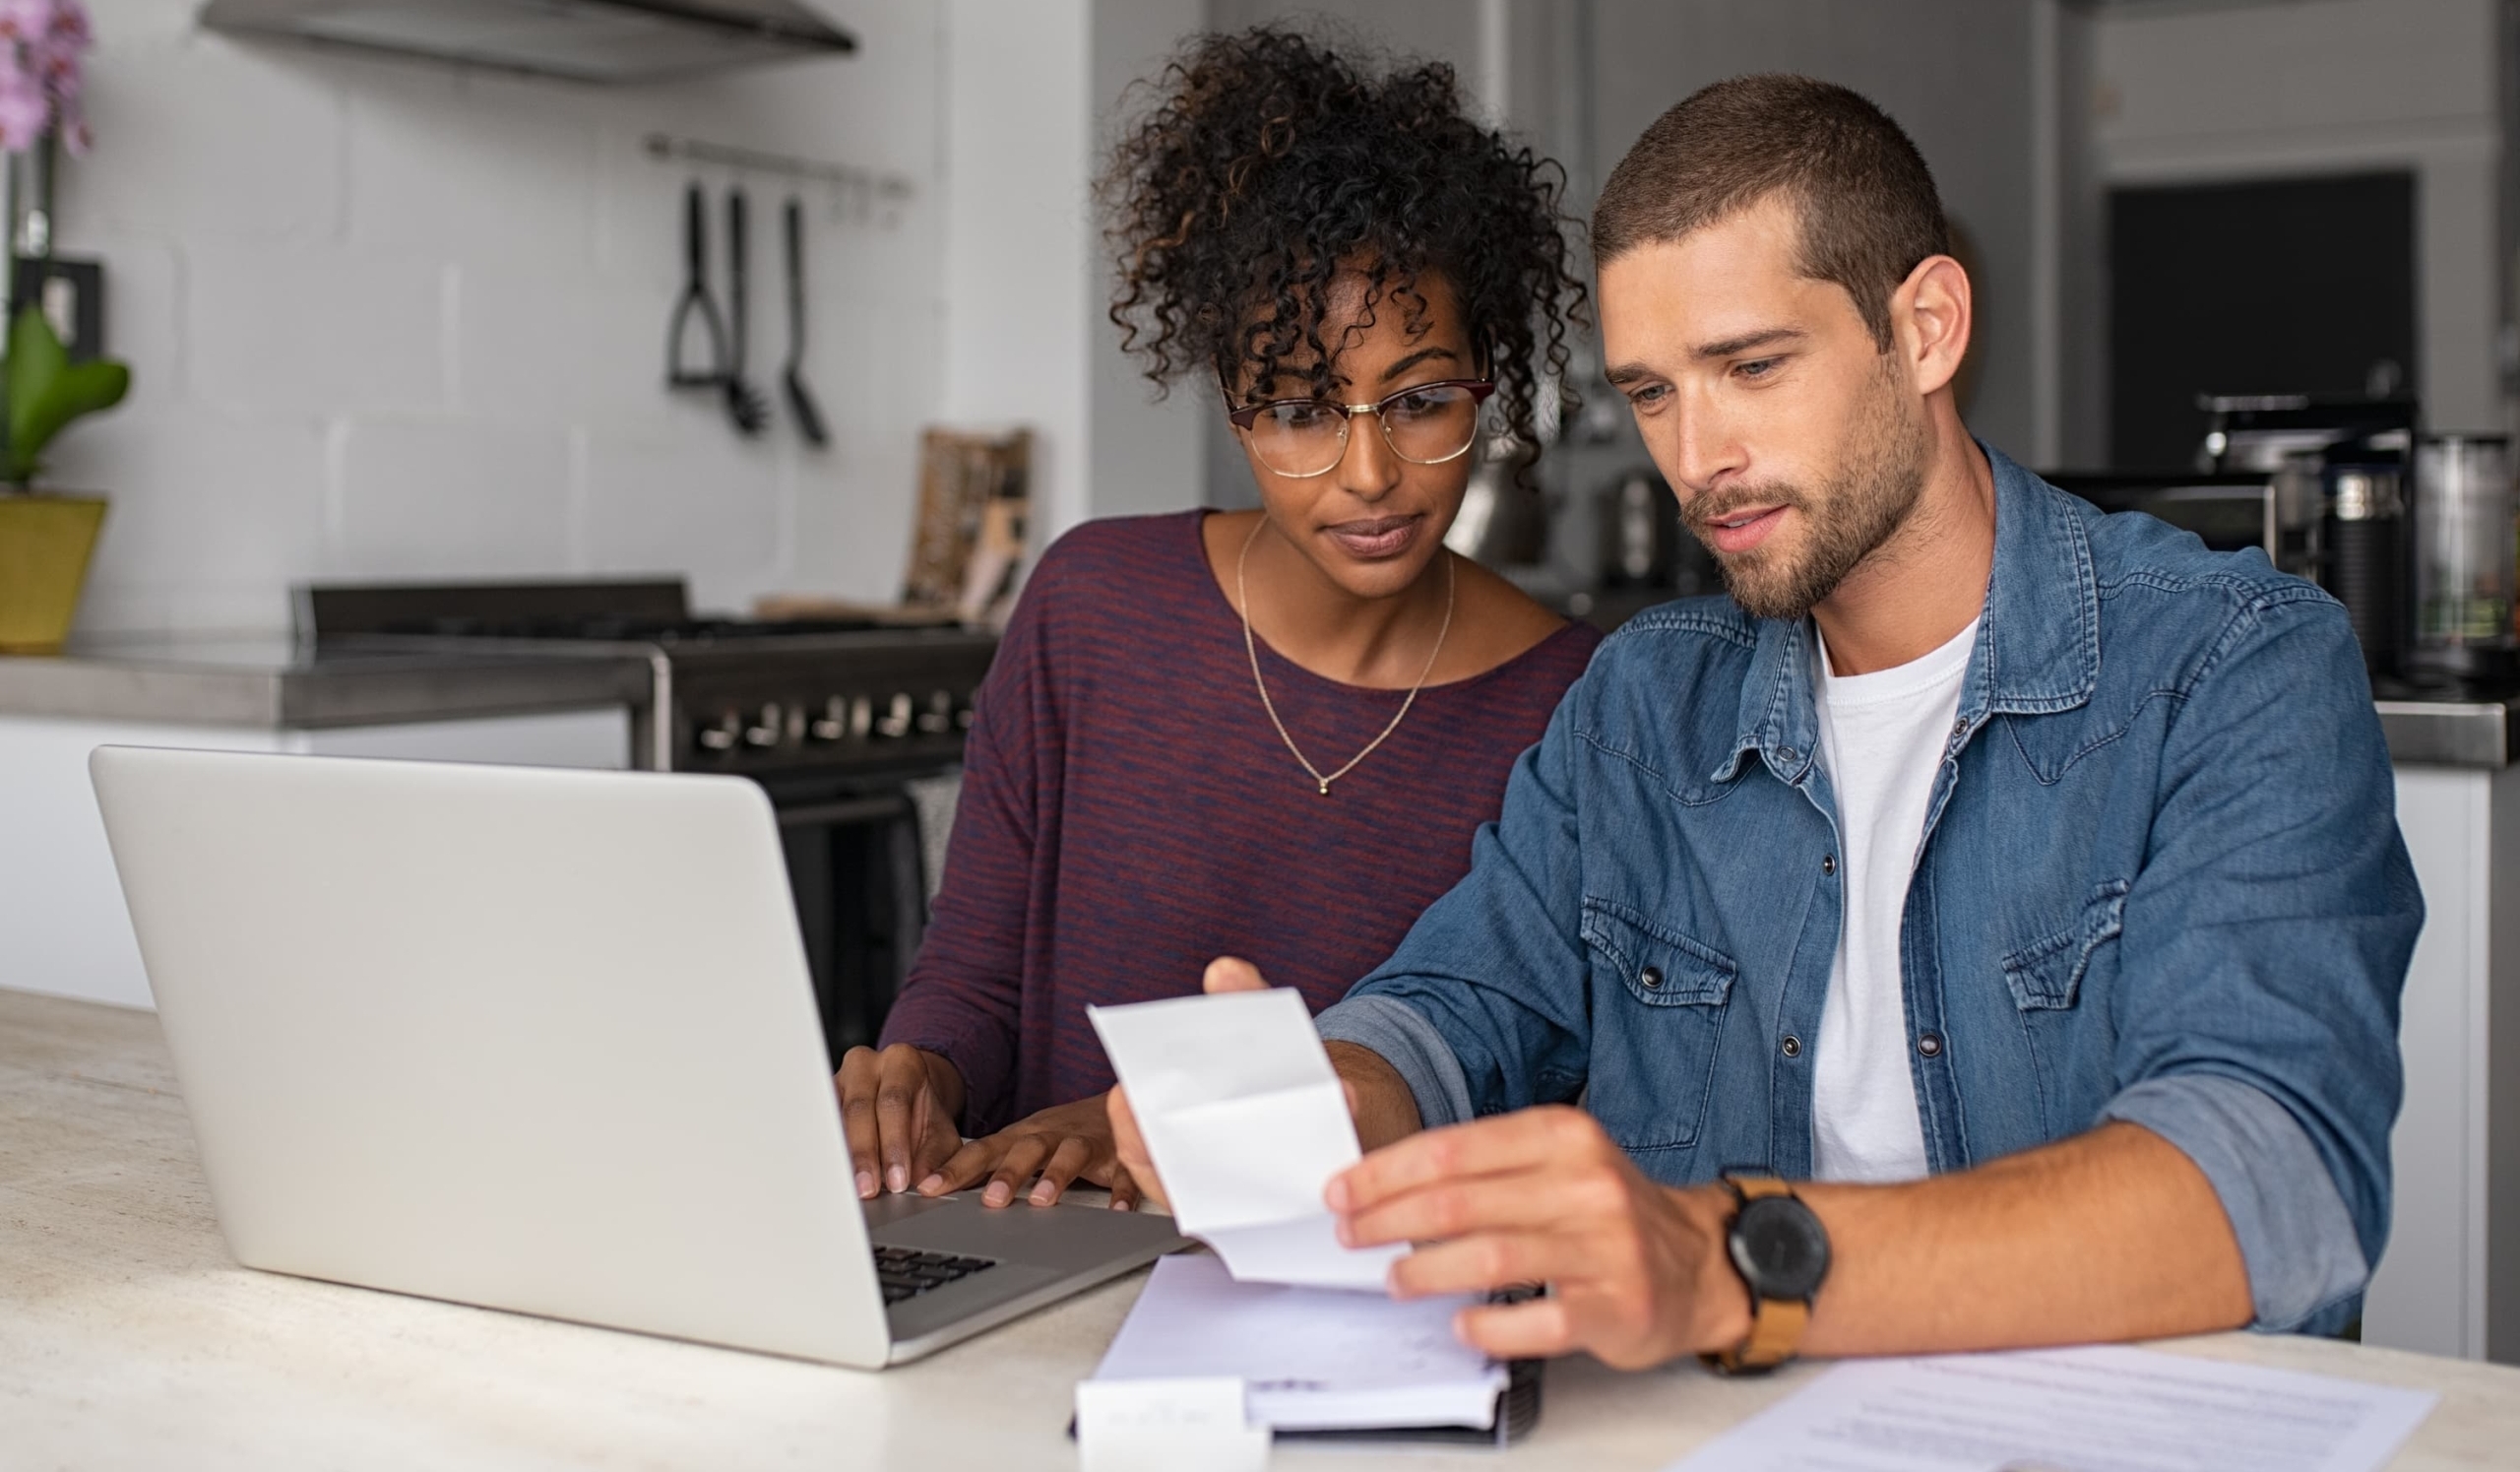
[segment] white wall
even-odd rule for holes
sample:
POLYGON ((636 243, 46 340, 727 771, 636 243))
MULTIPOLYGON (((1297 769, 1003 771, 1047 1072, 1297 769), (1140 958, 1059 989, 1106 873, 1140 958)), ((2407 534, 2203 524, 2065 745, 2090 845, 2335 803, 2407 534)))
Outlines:
MULTIPOLYGON (((1659 113, 1699 88, 1727 77, 1760 71, 1797 71, 1852 87, 1876 100, 1909 130, 1929 161, 1948 211, 1976 247, 1979 317, 1972 425, 2004 447, 2034 454, 2032 180, 2037 156, 2028 122, 2032 94, 2032 5, 2016 0, 1214 0, 1217 24, 1317 20, 1352 29, 1397 51, 1451 62, 1471 92, 1503 81, 1506 126, 1571 167, 1573 213, 1589 213, 1592 191, 1659 113), (1514 52, 1494 67, 1482 53, 1482 35, 1507 37, 1514 52), (1555 50, 1585 46, 1590 59, 1572 65, 1555 50), (1575 77, 1589 77, 1588 96, 1566 96, 1575 77), (1588 7, 1589 27, 1571 24, 1588 7)), ((1228 441, 1215 462, 1218 478, 1242 473, 1228 441)))
POLYGON ((1118 350, 1116 331, 1105 318, 1111 273, 1091 194, 1127 84, 1156 70, 1176 41, 1205 23, 1201 0, 951 0, 947 40, 946 415, 960 421, 1025 421, 1035 429, 1036 540, 1042 543, 1090 516, 1185 509, 1203 500, 1196 403, 1187 395, 1158 405, 1118 350))
MULTIPOLYGON (((2403 167, 2417 172, 2420 392, 2434 429, 2498 430, 2504 425, 2494 338, 2501 318, 2497 187, 2501 144, 2497 87, 2499 47, 2495 0, 2303 0, 2279 6, 2201 6, 2156 2, 2105 12, 2094 24, 2090 92, 2091 141, 2102 185, 2174 183, 2403 167)), ((2087 202, 2082 229, 2101 228, 2087 202)))
MULTIPOLYGON (((941 401, 941 26, 920 0, 816 0, 862 40, 858 57, 744 71, 674 87, 600 89, 235 40, 197 30, 193 0, 94 0, 99 41, 90 88, 97 150, 67 169, 59 246, 108 262, 111 348, 135 366, 133 398, 115 415, 77 425, 58 446, 51 482, 114 497, 81 625, 89 631, 281 627, 293 579, 688 571, 704 605, 736 607, 762 591, 802 587, 874 598, 895 593, 907 545, 917 429, 941 401), (665 323, 680 281, 679 192, 694 170, 647 159, 639 140, 657 129, 908 174, 917 191, 891 219, 852 219, 825 189, 807 188, 813 345, 806 365, 836 434, 832 450, 810 453, 783 426, 759 442, 739 442, 713 402, 662 389, 665 323)), ((786 349, 776 232, 785 182, 753 178, 753 371, 767 383, 786 349)), ((723 213, 713 187, 712 246, 724 268, 723 213)))

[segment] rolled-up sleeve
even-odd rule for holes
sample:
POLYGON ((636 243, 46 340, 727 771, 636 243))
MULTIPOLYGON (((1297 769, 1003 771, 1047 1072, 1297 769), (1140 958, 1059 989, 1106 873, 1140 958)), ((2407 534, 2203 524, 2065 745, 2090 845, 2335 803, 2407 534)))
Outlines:
POLYGON ((2151 1128, 2191 1158, 2216 1189, 2245 1262, 2260 1329, 2329 1332, 2351 1321, 2385 1242, 2390 1210, 2389 1135, 2403 1092, 2397 1038, 2400 997, 2424 907, 2394 815, 2394 780, 2356 643, 2340 608, 2306 589, 2244 609, 2183 693, 2164 753, 2151 855, 2125 899, 2116 1010, 2116 1091, 2101 1115, 2151 1128))

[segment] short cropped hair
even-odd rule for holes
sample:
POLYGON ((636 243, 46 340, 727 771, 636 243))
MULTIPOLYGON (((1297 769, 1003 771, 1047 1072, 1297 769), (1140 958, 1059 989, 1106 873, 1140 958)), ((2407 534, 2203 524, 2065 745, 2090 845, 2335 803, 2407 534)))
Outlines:
POLYGON ((1890 349, 1889 295, 1923 259, 1950 251, 1948 225, 1928 167, 1907 133, 1874 103, 1847 88, 1796 75, 1769 74, 1735 78, 1707 87, 1663 113, 1616 165, 1599 196, 1591 227, 1597 269, 1641 245, 1671 242, 1777 195, 1792 201, 1800 224, 1798 272, 1808 279, 1837 283, 1849 292, 1880 351, 1890 349))

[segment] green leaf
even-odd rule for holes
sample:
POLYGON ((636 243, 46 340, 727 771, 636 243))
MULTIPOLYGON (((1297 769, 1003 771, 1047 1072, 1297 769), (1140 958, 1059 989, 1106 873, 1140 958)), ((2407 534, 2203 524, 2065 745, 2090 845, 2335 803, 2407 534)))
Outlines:
POLYGON ((28 304, 11 325, 5 371, 7 437, 5 457, 0 457, 0 478, 22 485, 32 481, 43 451, 61 430, 80 416, 113 407, 127 395, 130 377, 127 365, 105 358, 73 365, 39 305, 28 304))

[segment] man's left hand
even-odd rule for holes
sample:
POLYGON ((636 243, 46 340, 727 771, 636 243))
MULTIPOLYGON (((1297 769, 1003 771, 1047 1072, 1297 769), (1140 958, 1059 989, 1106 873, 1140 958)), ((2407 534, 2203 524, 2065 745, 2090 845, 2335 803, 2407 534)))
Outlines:
POLYGON ((1516 1305, 1466 1308, 1455 1324, 1464 1341, 1499 1359, 1551 1356, 1583 1349, 1614 1368, 1644 1368, 1678 1356, 1728 1349, 1745 1340, 1750 1326, 1748 1292, 1729 1259, 1726 1239, 1733 1201, 1720 1185, 1677 1190, 1648 1180, 1588 1114, 1553 1105, 1416 1134, 1375 1152, 1332 1181, 1325 1197, 1351 1247, 1415 1241, 1427 1243, 1393 1267, 1390 1286, 1400 1298, 1485 1292, 1518 1284, 1547 1283, 1551 1295, 1516 1305))

